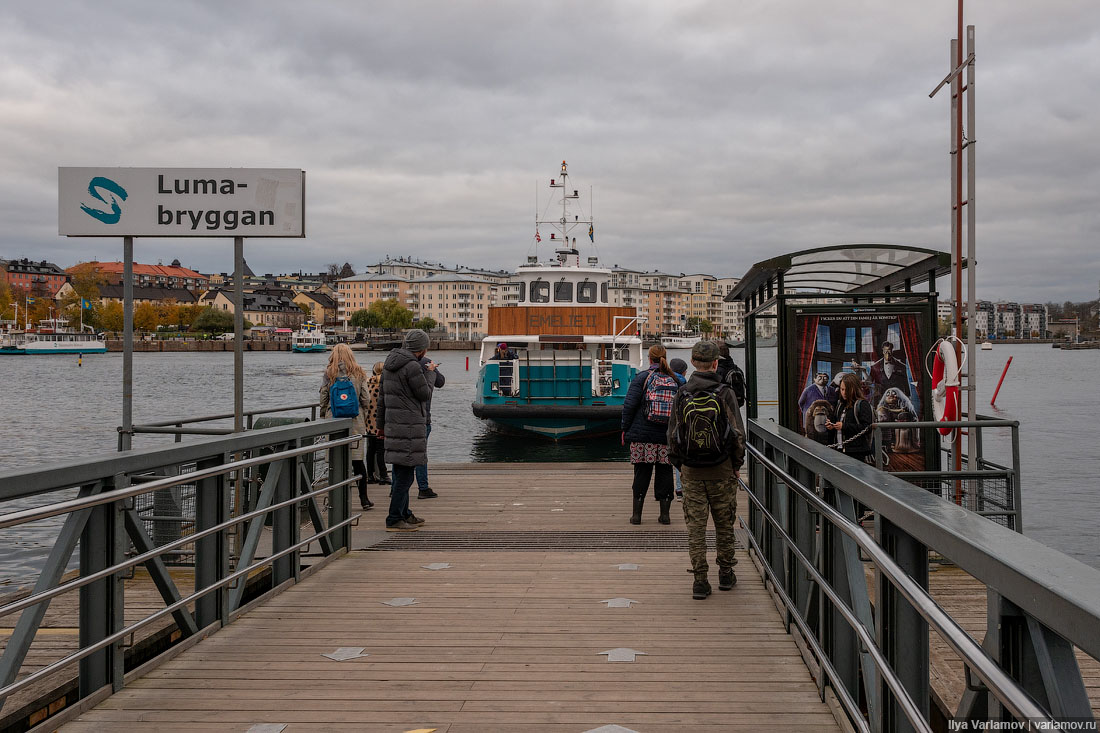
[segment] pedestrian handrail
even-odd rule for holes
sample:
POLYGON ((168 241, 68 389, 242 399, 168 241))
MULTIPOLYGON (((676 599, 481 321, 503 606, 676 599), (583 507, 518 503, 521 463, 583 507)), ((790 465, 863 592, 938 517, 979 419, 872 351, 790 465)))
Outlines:
MULTIPOLYGON (((235 416, 233 412, 219 414, 151 422, 131 426, 128 431, 123 425, 116 428, 119 434, 118 450, 124 450, 132 436, 138 434, 168 434, 175 435, 175 442, 181 442, 183 435, 227 435, 234 432, 232 427, 222 428, 209 428, 187 427, 198 423, 222 420, 232 420, 235 416)), ((310 409, 310 420, 316 420, 318 415, 319 402, 314 402, 244 411, 245 429, 252 430, 256 416, 310 409)))
POLYGON ((831 686, 852 724, 861 731, 930 730, 929 630, 938 634, 963 660, 968 684, 955 715, 962 720, 1000 719, 998 709, 1022 721, 1092 720, 1091 708, 1073 649, 1100 659, 1100 572, 886 473, 771 423, 750 419, 749 423, 748 542, 785 612, 788 631, 793 623, 805 641, 818 673, 819 691, 831 686), (929 550, 943 555, 988 587, 990 624, 984 643, 976 641, 928 593, 929 550), (874 536, 863 529, 857 519, 866 511, 874 512, 874 536), (873 586, 866 577, 864 556, 875 567, 873 586))
POLYGON ((66 520, 30 595, 0 605, 0 617, 21 614, 0 660, 0 705, 32 685, 78 662, 78 686, 81 699, 109 684, 116 692, 124 683, 127 660, 122 641, 171 615, 180 641, 231 622, 252 594, 278 590, 302 577, 302 555, 312 543, 319 543, 323 562, 350 549, 350 526, 359 516, 351 514, 349 486, 360 478, 351 473, 350 447, 364 437, 353 433, 353 419, 337 419, 275 427, 155 449, 113 453, 80 462, 0 474, 0 503, 31 497, 46 498, 65 492, 57 501, 0 515, 0 531, 63 515, 66 520), (62 656, 19 678, 52 599, 78 590, 79 648, 62 656), (184 486, 194 486, 195 513, 192 532, 166 543, 154 542, 135 506, 135 500, 151 492, 177 491, 184 486), (165 603, 163 608, 125 624, 125 574, 144 564, 165 603), (195 585, 193 592, 182 593, 166 567, 165 557, 174 555, 187 545, 193 546, 195 585), (310 460, 319 452, 329 453, 324 476, 313 476, 308 469, 321 464, 310 460), (63 580, 75 552, 79 555, 78 577, 63 580), (266 520, 271 522, 269 551, 260 550, 266 520), (301 516, 307 512, 314 531, 303 538, 301 516), (232 500, 254 487, 256 491, 232 511, 232 500), (317 502, 327 500, 327 517, 317 502), (77 498, 66 495, 79 487, 77 498), (230 542, 236 528, 238 543, 230 542))

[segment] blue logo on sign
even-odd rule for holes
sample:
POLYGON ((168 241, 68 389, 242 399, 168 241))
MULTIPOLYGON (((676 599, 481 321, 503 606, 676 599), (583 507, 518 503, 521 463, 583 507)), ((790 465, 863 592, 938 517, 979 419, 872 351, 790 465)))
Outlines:
POLYGON ((116 224, 120 220, 121 210, 118 200, 126 201, 128 195, 125 189, 111 179, 97 176, 92 178, 89 183, 88 191, 91 196, 110 206, 110 212, 90 207, 86 205, 81 205, 81 209, 90 216, 106 224, 116 224), (106 192, 107 198, 103 197, 106 192))

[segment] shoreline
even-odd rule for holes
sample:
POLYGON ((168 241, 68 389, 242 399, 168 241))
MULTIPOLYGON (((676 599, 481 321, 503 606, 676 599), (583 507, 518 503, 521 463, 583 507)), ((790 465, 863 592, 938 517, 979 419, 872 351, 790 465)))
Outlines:
MULTIPOLYGON (((234 351, 235 341, 207 340, 134 340, 133 353, 221 353, 234 351)), ((262 351, 287 352, 291 350, 291 343, 286 341, 245 340, 244 351, 262 351)), ((469 341, 432 340, 430 349, 438 351, 477 351, 481 342, 469 341)), ((349 344, 354 351, 387 351, 392 347, 393 341, 387 341, 373 346, 367 342, 349 344)), ((107 353, 120 353, 124 350, 122 340, 107 340, 107 353)))

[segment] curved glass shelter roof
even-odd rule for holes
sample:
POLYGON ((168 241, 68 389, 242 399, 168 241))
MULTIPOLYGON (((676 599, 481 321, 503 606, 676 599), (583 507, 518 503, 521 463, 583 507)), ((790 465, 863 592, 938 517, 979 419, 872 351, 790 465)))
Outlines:
POLYGON ((887 244, 842 244, 804 250, 783 255, 757 263, 743 276, 738 284, 726 297, 726 301, 745 300, 766 293, 766 297, 783 294, 816 292, 834 294, 855 294, 911 291, 914 285, 932 280, 950 271, 951 253, 924 248, 887 244))

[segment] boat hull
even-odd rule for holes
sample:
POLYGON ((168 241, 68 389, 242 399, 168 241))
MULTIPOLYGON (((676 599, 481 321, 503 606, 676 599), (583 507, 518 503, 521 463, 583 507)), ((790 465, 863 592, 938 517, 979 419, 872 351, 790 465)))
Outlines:
POLYGON ((293 346, 292 351, 296 353, 305 353, 326 352, 329 348, 325 345, 316 345, 302 346, 293 346))
POLYGON ((619 432, 621 428, 621 405, 505 405, 489 404, 474 402, 472 408, 475 416, 488 422, 495 428, 511 432, 531 433, 553 440, 574 439, 619 432))

